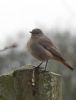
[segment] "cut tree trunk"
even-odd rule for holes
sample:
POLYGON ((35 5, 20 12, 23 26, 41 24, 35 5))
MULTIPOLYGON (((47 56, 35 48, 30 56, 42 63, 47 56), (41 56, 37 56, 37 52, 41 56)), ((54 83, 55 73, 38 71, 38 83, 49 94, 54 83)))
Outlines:
POLYGON ((0 76, 0 100, 62 100, 62 79, 61 75, 51 72, 47 71, 44 71, 38 68, 33 68, 35 69, 31 68, 33 67, 29 68, 29 65, 28 68, 23 67, 14 71, 13 73, 6 75, 4 75, 0 76))

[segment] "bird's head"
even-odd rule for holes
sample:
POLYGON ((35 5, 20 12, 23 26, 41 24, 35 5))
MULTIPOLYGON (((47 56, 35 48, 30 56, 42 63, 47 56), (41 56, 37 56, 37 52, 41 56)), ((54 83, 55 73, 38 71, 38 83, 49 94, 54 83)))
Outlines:
POLYGON ((39 29, 37 28, 35 29, 33 29, 30 33, 33 35, 39 35, 44 33, 39 29))

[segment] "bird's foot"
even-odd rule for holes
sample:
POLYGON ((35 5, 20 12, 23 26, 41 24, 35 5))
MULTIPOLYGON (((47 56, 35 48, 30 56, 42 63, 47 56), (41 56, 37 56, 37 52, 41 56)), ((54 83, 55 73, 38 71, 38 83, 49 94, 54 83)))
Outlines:
POLYGON ((39 66, 33 66, 33 69, 39 69, 39 66))
POLYGON ((49 71, 45 68, 38 66, 33 66, 33 70, 39 70, 41 72, 46 72, 49 71))

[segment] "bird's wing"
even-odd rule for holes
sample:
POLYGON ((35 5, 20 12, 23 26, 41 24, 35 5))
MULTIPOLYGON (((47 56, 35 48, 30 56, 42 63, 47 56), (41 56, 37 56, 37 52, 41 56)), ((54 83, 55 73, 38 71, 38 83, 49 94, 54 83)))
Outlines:
POLYGON ((57 49, 50 39, 49 40, 46 36, 41 38, 40 37, 39 44, 49 51, 49 52, 53 54, 54 57, 59 59, 60 60, 64 61, 64 59, 58 51, 57 49))

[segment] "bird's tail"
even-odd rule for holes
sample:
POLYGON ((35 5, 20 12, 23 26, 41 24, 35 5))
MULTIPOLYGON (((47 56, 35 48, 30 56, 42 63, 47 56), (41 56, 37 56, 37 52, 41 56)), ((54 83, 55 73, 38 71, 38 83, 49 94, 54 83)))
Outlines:
POLYGON ((63 64, 71 70, 75 70, 74 69, 72 66, 65 62, 62 62, 63 64))

